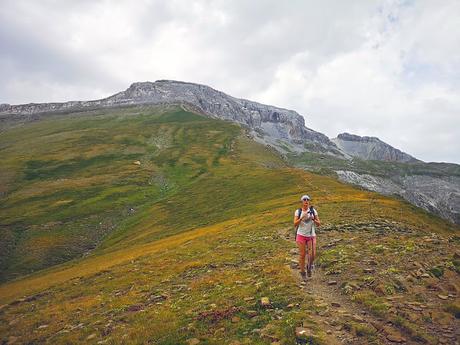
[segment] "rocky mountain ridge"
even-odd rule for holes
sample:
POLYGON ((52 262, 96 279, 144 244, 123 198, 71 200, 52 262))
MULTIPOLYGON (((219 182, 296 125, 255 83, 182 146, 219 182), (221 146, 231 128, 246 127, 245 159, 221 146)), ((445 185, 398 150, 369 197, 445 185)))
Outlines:
POLYGON ((272 146, 282 154, 301 154, 305 152, 324 154, 337 160, 352 162, 355 158, 367 161, 380 161, 388 163, 403 163, 410 167, 417 165, 416 173, 410 173, 408 177, 406 171, 386 173, 382 172, 335 169, 338 177, 343 181, 385 194, 398 194, 411 203, 452 221, 458 223, 460 211, 460 183, 457 174, 451 178, 451 174, 442 172, 440 176, 432 176, 431 168, 423 169, 425 163, 397 149, 375 137, 359 136, 347 133, 343 133, 332 139, 321 133, 306 127, 304 117, 294 111, 233 97, 205 85, 171 80, 159 80, 155 82, 135 82, 127 89, 104 99, 89 101, 73 101, 61 103, 34 103, 18 105, 0 104, 0 127, 9 122, 22 122, 33 121, 49 115, 60 113, 64 114, 104 108, 114 108, 147 105, 179 105, 210 117, 238 123, 245 126, 253 139, 266 145, 272 146))
POLYGON ((140 82, 134 83, 126 90, 106 98, 92 101, 74 101, 62 103, 49 103, 14 105, 4 104, 0 105, 0 121, 12 116, 19 117, 26 120, 40 114, 88 110, 92 109, 151 104, 155 105, 180 104, 190 107, 194 110, 211 117, 239 123, 248 127, 256 140, 269 144, 283 151, 283 145, 288 144, 291 149, 300 152, 304 150, 306 143, 316 150, 339 156, 346 157, 328 137, 305 126, 305 119, 295 111, 285 109, 233 97, 207 86, 203 85, 179 81, 165 80, 159 80, 155 82, 140 82))
POLYGON ((460 224, 460 185, 460 176, 446 176, 438 177, 426 175, 385 176, 385 177, 370 174, 339 170, 336 172, 340 181, 357 185, 376 192, 386 195, 398 195, 413 204, 454 223, 460 224))
POLYGON ((343 133, 331 140, 342 150, 352 156, 367 160, 375 160, 399 162, 417 162, 419 160, 406 153, 403 152, 382 141, 378 137, 360 136, 347 133, 343 133))
POLYGON ((18 105, 0 104, 0 123, 13 119, 20 121, 27 121, 36 119, 47 114, 71 112, 105 108, 141 105, 158 105, 181 104, 210 117, 239 123, 249 128, 254 139, 265 144, 273 146, 282 153, 307 151, 327 154, 346 159, 357 157, 368 160, 377 160, 403 162, 414 162, 418 160, 374 137, 361 137, 346 133, 339 134, 337 138, 329 139, 326 135, 306 127, 304 117, 294 111, 243 99, 236 98, 204 85, 180 81, 168 80, 159 80, 154 82, 138 82, 131 84, 129 88, 104 99, 88 101, 72 101, 60 103, 33 103, 18 105))

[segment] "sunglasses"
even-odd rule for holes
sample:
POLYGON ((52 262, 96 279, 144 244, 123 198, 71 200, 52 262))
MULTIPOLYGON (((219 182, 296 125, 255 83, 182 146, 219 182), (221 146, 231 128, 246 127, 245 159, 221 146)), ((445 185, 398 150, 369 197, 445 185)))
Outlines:
POLYGON ((302 199, 302 201, 311 201, 308 199, 302 199))

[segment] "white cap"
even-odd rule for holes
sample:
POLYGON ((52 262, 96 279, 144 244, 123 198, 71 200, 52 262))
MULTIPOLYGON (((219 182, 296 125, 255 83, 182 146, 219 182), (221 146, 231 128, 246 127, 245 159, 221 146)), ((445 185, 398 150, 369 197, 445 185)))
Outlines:
POLYGON ((304 199, 311 200, 309 196, 308 195, 304 195, 301 197, 301 201, 304 201, 304 199))

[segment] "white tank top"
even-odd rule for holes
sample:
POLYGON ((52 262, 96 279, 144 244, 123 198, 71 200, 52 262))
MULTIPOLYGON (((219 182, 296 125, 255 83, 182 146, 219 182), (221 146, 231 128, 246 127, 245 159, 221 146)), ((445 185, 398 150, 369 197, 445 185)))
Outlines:
MULTIPOLYGON (((302 220, 299 225, 297 230, 297 234, 299 234, 303 236, 316 236, 315 230, 315 226, 314 222, 310 219, 306 219, 308 220, 302 220)), ((308 211, 309 210, 305 211, 302 210, 301 216, 308 212, 308 211)), ((319 216, 315 208, 314 210, 315 216, 319 216)), ((295 212, 295 216, 298 216, 298 208, 295 212)))

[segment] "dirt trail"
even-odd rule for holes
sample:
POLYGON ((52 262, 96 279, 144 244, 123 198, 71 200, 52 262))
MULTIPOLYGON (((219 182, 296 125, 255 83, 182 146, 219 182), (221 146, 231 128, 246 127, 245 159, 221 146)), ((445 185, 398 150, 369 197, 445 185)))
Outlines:
MULTIPOLYGON (((397 328, 374 316, 352 301, 345 295, 341 294, 339 283, 329 276, 326 276, 321 268, 317 264, 311 276, 302 281, 298 267, 294 264, 298 259, 298 255, 297 251, 292 250, 290 254, 291 262, 291 270, 294 277, 298 280, 301 291, 313 298, 313 303, 316 312, 312 313, 313 317, 328 336, 327 343, 344 344, 416 344, 403 336, 397 328)), ((290 229, 280 232, 281 237, 287 241, 294 241, 290 236, 290 229)), ((318 248, 318 252, 322 249, 318 248)))

